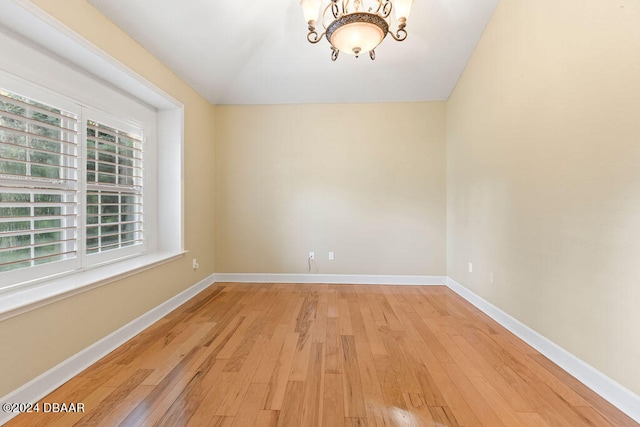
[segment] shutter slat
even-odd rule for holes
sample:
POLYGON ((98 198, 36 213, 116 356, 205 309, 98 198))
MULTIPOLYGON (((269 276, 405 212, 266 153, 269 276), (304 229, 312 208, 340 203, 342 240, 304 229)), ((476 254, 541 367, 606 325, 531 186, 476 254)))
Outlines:
POLYGON ((33 229, 14 231, 4 232, 0 232, 0 237, 8 237, 21 236, 33 234, 48 233, 63 230, 77 230, 75 226, 71 227, 66 227, 45 228, 41 229, 33 229))
MULTIPOLYGON (((60 165, 56 165, 38 162, 17 159, 7 158, 0 156, 0 161, 15 162, 13 163, 27 164, 46 167, 59 168, 67 169, 76 170, 77 168, 73 166, 60 165)), ((58 155, 61 153, 52 153, 58 155)))
POLYGON ((16 246, 0 247, 0 253, 20 249, 30 248, 41 247, 58 244, 70 243, 75 241, 75 239, 68 239, 64 240, 57 240, 49 242, 45 242, 41 243, 25 245, 16 246))
POLYGON ((5 266, 15 264, 19 264, 23 263, 36 261, 59 256, 63 256, 71 254, 75 254, 77 251, 73 250, 75 251, 69 251, 51 254, 49 255, 36 257, 32 257, 28 258, 15 260, 16 261, 4 262, 0 263, 0 266, 5 266))
POLYGON ((32 104, 29 104, 20 100, 9 97, 0 93, 0 101, 4 101, 5 103, 9 103, 34 110, 44 114, 57 117, 61 119, 75 121, 77 124, 77 116, 74 114, 68 112, 69 116, 57 113, 37 106, 32 104))
MULTIPOLYGON (((32 118, 9 112, 5 110, 0 110, 0 117, 7 117, 24 122, 26 126, 27 125, 32 124, 40 127, 58 132, 76 134, 77 130, 74 128, 69 128, 48 123, 42 121, 35 118, 32 118)), ((32 134, 38 136, 40 134, 32 134)), ((74 125, 77 122, 73 121, 74 125)), ((14 128, 8 128, 11 129, 16 129, 14 128)))
POLYGON ((14 147, 40 153, 47 154, 59 155, 74 159, 78 157, 74 149, 74 153, 67 153, 59 151, 54 151, 37 148, 32 147, 8 142, 1 142, 0 144, 6 146, 10 147, 14 147))

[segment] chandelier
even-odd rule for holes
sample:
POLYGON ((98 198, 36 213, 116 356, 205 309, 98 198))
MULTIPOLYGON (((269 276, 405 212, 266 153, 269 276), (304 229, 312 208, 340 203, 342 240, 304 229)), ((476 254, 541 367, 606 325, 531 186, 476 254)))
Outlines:
POLYGON ((370 59, 375 60, 375 49, 389 33, 395 41, 403 41, 407 38, 406 23, 413 0, 329 0, 327 4, 325 0, 300 0, 308 26, 308 33, 307 38, 310 43, 316 44, 325 36, 329 43, 332 51, 331 57, 334 62, 338 58, 339 52, 353 55, 357 58, 363 52, 369 52, 370 59), (395 32, 390 31, 392 8, 395 13, 397 28, 395 32), (324 31, 319 35, 316 27, 319 14, 324 31))

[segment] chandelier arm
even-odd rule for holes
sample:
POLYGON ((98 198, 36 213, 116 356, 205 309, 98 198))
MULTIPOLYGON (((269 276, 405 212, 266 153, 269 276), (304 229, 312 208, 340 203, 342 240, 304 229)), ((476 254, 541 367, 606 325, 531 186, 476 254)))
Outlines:
POLYGON ((331 59, 332 61, 336 61, 338 57, 340 51, 334 47, 332 45, 331 49, 332 49, 331 59))
MULTIPOLYGON (((337 19, 341 16, 338 4, 337 5, 337 0, 332 0, 331 7, 332 15, 333 15, 335 19, 337 19)), ((344 10, 344 2, 343 4, 343 12, 344 10)))
POLYGON ((318 33, 314 30, 310 30, 307 36, 307 40, 311 43, 313 44, 317 44, 323 37, 326 33, 326 32, 321 33, 323 34, 318 35, 318 33))
POLYGON ((394 40, 399 41, 404 41, 407 37, 407 31, 403 28, 401 28, 397 30, 396 34, 392 33, 394 32, 388 31, 388 32, 392 37, 394 40))
POLYGON ((370 13, 378 14, 383 6, 383 0, 377 0, 378 5, 376 10, 374 12, 373 9, 370 13))
POLYGON ((384 3, 381 14, 382 17, 385 18, 389 17, 391 13, 393 6, 391 1, 387 0, 384 3))
POLYGON ((332 8, 333 2, 329 2, 324 9, 321 14, 320 17, 321 22, 323 27, 326 28, 325 21, 327 15, 330 9, 332 8))

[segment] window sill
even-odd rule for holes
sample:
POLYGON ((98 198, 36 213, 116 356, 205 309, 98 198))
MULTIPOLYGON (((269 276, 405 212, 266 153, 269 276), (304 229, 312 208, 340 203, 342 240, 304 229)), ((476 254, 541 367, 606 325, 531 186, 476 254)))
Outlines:
POLYGON ((16 289, 0 293, 0 321, 7 319, 54 302, 124 278, 141 272, 182 257, 187 251, 179 252, 163 252, 143 255, 133 258, 83 271, 58 276, 16 289))

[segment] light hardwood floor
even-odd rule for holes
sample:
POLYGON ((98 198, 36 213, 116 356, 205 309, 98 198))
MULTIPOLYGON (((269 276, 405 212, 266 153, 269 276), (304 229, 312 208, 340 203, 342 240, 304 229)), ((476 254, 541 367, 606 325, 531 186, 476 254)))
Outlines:
POLYGON ((215 284, 49 395, 42 402, 83 402, 87 412, 74 414, 23 414, 11 421, 8 426, 126 425, 201 426, 492 426, 626 426, 639 425, 444 286, 411 287, 395 286, 248 284, 215 284))

